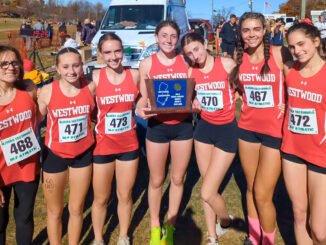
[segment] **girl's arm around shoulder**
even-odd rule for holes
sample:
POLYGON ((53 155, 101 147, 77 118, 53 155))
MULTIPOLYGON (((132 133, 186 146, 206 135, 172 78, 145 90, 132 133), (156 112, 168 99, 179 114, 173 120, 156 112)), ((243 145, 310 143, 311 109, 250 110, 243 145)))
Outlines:
POLYGON ((37 102, 37 98, 39 93, 39 88, 38 90, 32 80, 28 79, 27 79, 23 81, 25 86, 26 86, 26 90, 31 97, 35 102, 37 102))
POLYGON ((227 73, 230 74, 233 69, 236 65, 235 61, 232 59, 228 57, 221 57, 221 61, 224 68, 227 73))
POLYGON ((293 61, 293 57, 288 48, 283 46, 273 46, 272 48, 274 57, 278 67, 279 67, 279 69, 284 71, 284 66, 287 62, 292 61, 293 61))
POLYGON ((92 79, 89 83, 88 81, 88 86, 90 90, 92 95, 94 96, 95 94, 96 89, 99 83, 99 79, 100 69, 96 69, 92 71, 92 79))
POLYGON ((287 76, 289 72, 292 68, 295 62, 296 61, 290 60, 292 61, 287 61, 284 65, 284 70, 283 68, 284 72, 284 75, 287 76))
POLYGON ((139 71, 136 69, 130 69, 132 77, 133 77, 133 80, 136 85, 138 88, 138 90, 140 86, 140 82, 139 71))
POLYGON ((140 62, 139 69, 140 82, 139 83, 140 96, 138 101, 137 103, 137 107, 145 107, 147 102, 147 97, 148 99, 146 84, 145 79, 148 79, 149 77, 148 73, 149 74, 152 64, 152 58, 150 57, 148 57, 146 58, 140 62))
POLYGON ((47 113, 47 108, 50 102, 52 93, 52 83, 46 85, 41 88, 39 93, 38 100, 39 112, 43 118, 47 113))

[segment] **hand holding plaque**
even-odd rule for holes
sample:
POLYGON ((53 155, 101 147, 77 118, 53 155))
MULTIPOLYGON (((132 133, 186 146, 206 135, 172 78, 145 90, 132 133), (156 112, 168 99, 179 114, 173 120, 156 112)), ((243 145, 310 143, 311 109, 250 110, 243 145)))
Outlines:
POLYGON ((159 114, 166 113, 192 113, 192 107, 191 103, 194 89, 195 82, 193 78, 188 78, 186 79, 147 79, 145 80, 151 107, 150 113, 155 113, 159 114))

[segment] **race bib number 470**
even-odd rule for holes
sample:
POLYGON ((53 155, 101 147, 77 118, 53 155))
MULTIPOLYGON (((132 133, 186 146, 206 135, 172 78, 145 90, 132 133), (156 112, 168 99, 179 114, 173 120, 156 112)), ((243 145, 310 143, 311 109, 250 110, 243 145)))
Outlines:
POLYGON ((315 109, 304 109, 289 107, 289 116, 288 129, 291 131, 295 133, 306 134, 318 134, 318 129, 317 118, 315 109))
POLYGON ((88 115, 83 115, 85 116, 81 116, 72 118, 63 118, 58 120, 59 130, 59 141, 60 143, 71 142, 75 142, 87 136, 87 123, 88 115))
POLYGON ((223 92, 218 90, 210 90, 208 91, 197 91, 197 98, 201 105, 202 109, 211 112, 213 112, 217 110, 223 109, 223 92))
POLYGON ((33 128, 28 128, 22 132, 10 137, 0 141, 2 151, 4 155, 6 162, 7 166, 10 166, 27 158, 35 154, 41 150, 40 146, 32 129, 33 128))
POLYGON ((108 134, 116 134, 125 132, 131 130, 131 124, 132 112, 130 111, 132 110, 121 113, 107 113, 105 117, 105 133, 108 134))
POLYGON ((262 86, 254 85, 244 85, 245 92, 247 100, 247 105, 251 107, 260 108, 274 107, 274 103, 272 86, 270 85, 260 85, 262 86))

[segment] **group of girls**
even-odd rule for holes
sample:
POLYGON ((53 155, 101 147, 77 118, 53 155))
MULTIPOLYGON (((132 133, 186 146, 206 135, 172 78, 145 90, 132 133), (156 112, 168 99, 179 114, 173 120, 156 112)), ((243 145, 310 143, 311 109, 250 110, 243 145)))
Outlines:
POLYGON ((191 32, 181 39, 182 53, 189 58, 191 64, 186 63, 184 56, 175 53, 180 33, 178 26, 173 21, 163 21, 156 27, 155 36, 161 51, 141 61, 139 71, 122 67, 123 47, 119 37, 111 33, 104 34, 99 40, 98 49, 107 67, 94 71, 92 81, 88 82, 83 78, 81 57, 76 49, 66 48, 57 53, 56 66, 60 79, 42 88, 37 97, 34 87, 22 80, 22 63, 19 53, 13 48, 0 45, 0 137, 1 141, 0 184, 0 244, 5 244, 5 232, 8 221, 8 209, 11 190, 14 189, 17 244, 31 244, 33 232, 33 208, 40 172, 38 151, 40 147, 35 137, 37 122, 47 115, 48 119, 45 140, 45 155, 41 172, 43 190, 47 205, 47 230, 50 244, 61 244, 62 230, 61 218, 64 205, 64 190, 68 177, 70 189, 68 207, 69 211, 68 236, 69 244, 78 244, 83 222, 83 208, 86 195, 92 180, 94 195, 92 210, 92 222, 95 236, 93 245, 104 244, 103 231, 114 172, 116 176, 120 230, 118 245, 130 245, 128 230, 132 207, 131 195, 138 168, 138 143, 133 115, 134 106, 136 115, 149 121, 146 136, 147 159, 150 172, 148 198, 151 223, 151 236, 150 245, 173 245, 175 225, 183 193, 183 181, 192 150, 193 138, 198 166, 203 180, 201 194, 207 229, 207 245, 218 245, 218 240, 232 225, 234 217, 228 213, 223 197, 217 191, 238 150, 247 183, 247 209, 249 229, 249 237, 243 242, 247 245, 274 244, 276 225, 276 214, 272 199, 275 186, 282 169, 287 189, 293 205, 295 235, 298 244, 326 244, 326 167, 325 163, 326 105, 322 97, 326 95, 326 87, 321 80, 326 74, 325 61, 319 56, 320 37, 317 29, 305 23, 295 25, 288 30, 287 36, 290 52, 298 59, 294 63, 288 49, 281 47, 270 47, 263 15, 258 13, 244 13, 240 19, 241 40, 238 40, 236 62, 229 58, 214 57, 207 52, 207 45, 202 36, 191 32), (177 73, 179 78, 195 77, 195 97, 192 108, 200 112, 200 118, 193 132, 191 113, 152 115, 146 87, 145 79, 171 76, 177 73), (171 156, 171 181, 169 193, 169 207, 166 220, 162 227, 159 217, 166 163, 169 152, 171 156), (237 124, 235 118, 235 100, 237 93, 242 101, 240 118, 237 124), (97 109, 95 132, 95 141, 91 128, 91 116, 95 105, 97 109))

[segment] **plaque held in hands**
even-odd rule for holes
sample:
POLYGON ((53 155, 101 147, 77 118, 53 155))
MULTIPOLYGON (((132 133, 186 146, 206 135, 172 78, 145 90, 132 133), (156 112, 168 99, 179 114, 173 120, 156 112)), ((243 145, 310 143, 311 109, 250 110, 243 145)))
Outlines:
POLYGON ((186 78, 184 79, 145 79, 149 99, 151 104, 151 111, 147 113, 150 113, 160 114, 165 113, 192 113, 192 100, 195 82, 193 78, 186 78))

